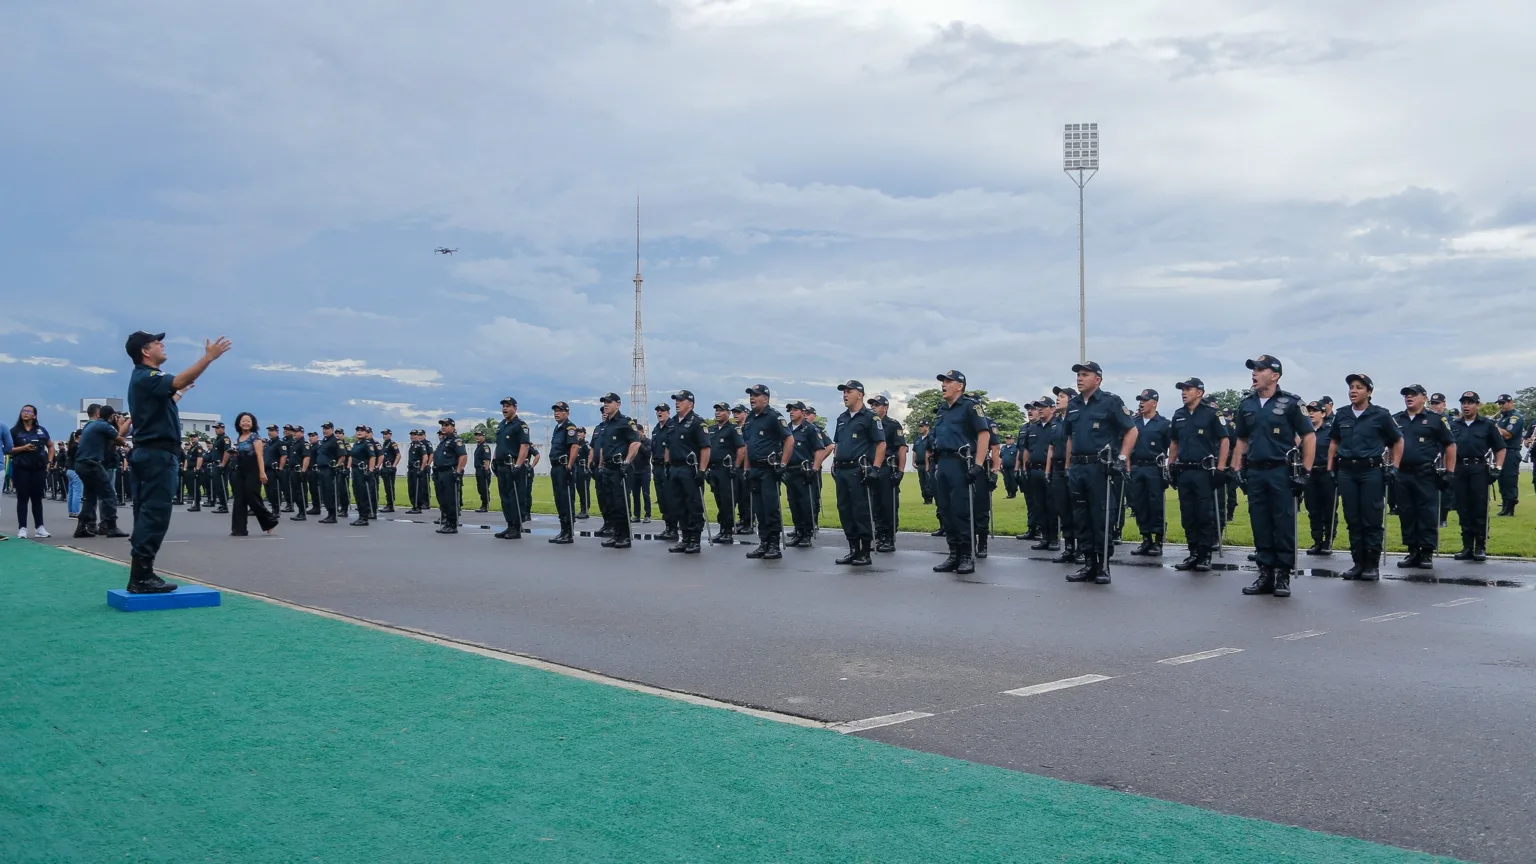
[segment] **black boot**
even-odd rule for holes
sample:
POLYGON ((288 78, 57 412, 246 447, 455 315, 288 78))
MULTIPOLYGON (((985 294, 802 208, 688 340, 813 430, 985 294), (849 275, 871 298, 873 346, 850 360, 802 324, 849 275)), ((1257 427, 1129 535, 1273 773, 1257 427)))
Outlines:
POLYGON ((1046 536, 1029 546, 1033 550, 1040 551, 1057 549, 1055 540, 1046 536))
POLYGON ((1072 540, 1064 540, 1062 546, 1061 553, 1051 559, 1052 563, 1079 563, 1075 556, 1075 542, 1072 540))
POLYGON ((367 517, 359 514, 358 518, 348 523, 352 527, 366 527, 369 525, 369 521, 367 517))
POLYGON ((115 519, 105 521, 102 525, 97 528, 97 535, 112 539, 119 538, 124 538, 131 535, 119 530, 115 519))
POLYGON ((306 511, 303 508, 296 510, 295 515, 289 517, 290 521, 300 522, 301 521, 307 521, 306 511))
POLYGON ((678 538, 676 543, 668 548, 668 553, 676 553, 680 554, 686 552, 688 544, 688 536, 685 535, 678 538))
POLYGON ((1190 569, 1194 572, 1209 572, 1212 568, 1211 556, 1212 550, 1205 548, 1201 548, 1198 553, 1190 569))
POLYGON ((1152 543, 1145 554, 1150 557, 1162 557, 1163 551, 1163 536, 1160 534, 1152 534, 1152 543))
POLYGON ((980 559, 986 559, 988 556, 988 546, 989 536, 986 534, 980 534, 975 541, 975 548, 974 557, 980 559))
POLYGON ((939 529, 932 532, 930 534, 931 537, 942 537, 946 536, 946 532, 941 526, 939 529))
POLYGON ((76 528, 73 533, 72 537, 78 539, 86 539, 96 536, 94 528, 94 524, 82 516, 77 522, 76 528))
POLYGON ((1485 542, 1479 537, 1475 543, 1472 558, 1473 562, 1484 562, 1486 559, 1485 542))
POLYGON ((954 572, 958 575, 969 575, 975 573, 975 564, 973 556, 969 550, 962 549, 958 558, 954 572))
POLYGON ((1084 555, 1083 565, 1077 570, 1065 577, 1067 582, 1084 582, 1094 580, 1098 573, 1097 551, 1086 551, 1084 555))
POLYGON ((958 566, 961 557, 959 551, 952 547, 948 550, 948 555, 944 561, 932 568, 933 572, 954 572, 958 566))
POLYGON ((1416 568, 1420 566, 1421 560, 1421 556, 1424 551, 1422 547, 1411 547, 1407 556, 1395 563, 1398 568, 1416 568))
POLYGON ((775 560, 783 558, 780 546, 780 541, 776 538, 769 540, 767 549, 763 557, 767 560, 775 560))
MULTIPOLYGON (((594 536, 609 538, 615 536, 615 530, 610 526, 604 526, 595 532, 594 536)), ((675 535, 674 537, 669 539, 676 539, 675 535)))
POLYGON ((1153 536, 1149 534, 1143 537, 1138 547, 1128 553, 1133 556, 1141 556, 1148 555, 1153 543, 1153 536))
POLYGON ((186 512, 198 512, 202 509, 200 503, 194 502, 193 504, 186 508, 186 512))
POLYGON ((1327 556, 1332 554, 1331 543, 1325 539, 1318 539, 1304 553, 1310 556, 1327 556))
MULTIPOLYGON (((307 510, 308 515, 316 516, 321 514, 322 510, 319 506, 315 506, 307 510)), ((409 512, 421 513, 421 510, 414 510, 409 512)))
POLYGON ((1243 588, 1242 593, 1249 596, 1268 594, 1273 594, 1276 586, 1276 573, 1270 568, 1262 566, 1259 569, 1259 574, 1252 584, 1243 588))
POLYGON ((381 513, 395 513, 395 507, 391 505, 386 505, 378 510, 381 513))
POLYGON ((872 564, 871 555, 871 541, 866 539, 855 540, 854 558, 849 562, 853 566, 868 566, 872 564))
POLYGON ((1474 547, 1472 543, 1464 541, 1464 545, 1462 549, 1452 557, 1458 561, 1465 561, 1472 560, 1474 556, 1474 547))
POLYGON ((756 528, 750 524, 744 524, 736 527, 734 533, 738 535, 745 535, 753 533, 756 528))
POLYGON ((575 519, 580 520, 586 520, 590 518, 588 511, 586 509, 582 509, 575 515, 575 519))
POLYGON ((760 542, 757 546, 744 556, 749 559, 761 559, 766 555, 767 549, 767 542, 760 542))
POLYGON ((1287 597, 1291 596, 1290 583, 1291 572, 1289 568, 1274 568, 1273 594, 1277 597, 1287 597))
POLYGON ((1201 558, 1201 550, 1198 546, 1191 545, 1185 558, 1176 564, 1173 569, 1183 572, 1193 570, 1201 558))
POLYGON ((550 538, 547 543, 564 545, 574 543, 573 528, 569 522, 561 523, 561 529, 559 534, 555 538, 550 538))
POLYGON ((153 559, 139 556, 132 556, 130 574, 127 591, 134 594, 156 594, 173 592, 178 588, 177 584, 165 582, 153 571, 153 559))
POLYGON ((874 547, 874 551, 882 553, 893 553, 895 550, 894 541, 892 537, 888 535, 883 537, 879 538, 874 547))
POLYGON ((720 533, 716 534, 710 541, 711 544, 722 545, 731 545, 735 543, 734 539, 728 528, 723 528, 720 533))
POLYGON ((1362 553, 1363 567, 1358 577, 1361 581, 1380 581, 1379 565, 1381 550, 1367 549, 1362 553))
POLYGON ((449 522, 443 525, 440 528, 436 529, 436 533, 443 534, 458 534, 457 524, 449 522))
POLYGON ((668 526, 665 530, 656 536, 656 539, 668 542, 676 542, 680 540, 680 536, 678 528, 674 526, 668 526))
POLYGON ((794 531, 784 544, 784 548, 799 548, 802 544, 802 536, 798 531, 794 531))
POLYGON ((1421 569, 1433 569, 1433 565, 1434 548, 1425 546, 1419 549, 1420 553, 1419 562, 1417 566, 1421 569))
POLYGON ((1358 550, 1352 547, 1350 550, 1351 557, 1354 565, 1350 568, 1341 574, 1341 578, 1348 580, 1358 579, 1365 570, 1364 550, 1358 550))
POLYGON ((328 515, 318 521, 318 524, 336 524, 337 520, 334 516, 328 515))
POLYGON ((844 556, 835 559, 834 563, 838 565, 851 565, 858 556, 858 541, 854 540, 848 540, 848 553, 844 556))

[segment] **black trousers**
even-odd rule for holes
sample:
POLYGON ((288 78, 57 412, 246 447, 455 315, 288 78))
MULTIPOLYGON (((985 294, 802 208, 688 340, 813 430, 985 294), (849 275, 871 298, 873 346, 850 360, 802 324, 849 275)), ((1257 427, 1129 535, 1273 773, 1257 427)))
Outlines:
POLYGON ((381 469, 382 486, 385 505, 388 509, 393 510, 395 505, 397 469, 392 466, 381 469))
POLYGON ((1311 536, 1314 542, 1333 543, 1336 535, 1337 521, 1336 513, 1337 485, 1335 478, 1325 467, 1315 467, 1309 475, 1304 495, 1304 502, 1308 515, 1311 536))
POLYGON ((526 466, 515 470, 511 465, 498 465, 495 469, 500 506, 506 526, 514 532, 521 532, 520 516, 523 509, 523 492, 522 473, 528 470, 526 466))
POLYGON ((1118 504, 1117 490, 1111 485, 1108 466, 1096 461, 1070 465, 1067 474, 1068 486, 1071 499, 1075 534, 1081 544, 1102 554, 1107 547, 1106 524, 1112 535, 1114 522, 1112 508, 1118 504))
POLYGON ((1216 475, 1210 470, 1195 466, 1186 466, 1178 468, 1177 483, 1181 522, 1191 552, 1208 552, 1217 548, 1219 544, 1221 519, 1215 494, 1216 475))
POLYGON ((1296 499, 1291 490, 1289 466, 1280 466, 1275 468, 1247 469, 1246 491, 1249 512, 1256 548, 1256 561, 1260 566, 1290 569, 1295 568, 1296 499))
POLYGON ((754 520, 754 503, 749 487, 747 471, 742 470, 735 473, 734 480, 735 487, 733 494, 738 510, 738 525, 752 525, 754 520))
POLYGON ((282 503, 282 472, 274 465, 268 465, 266 469, 267 479, 265 490, 267 505, 275 512, 281 511, 282 503))
POLYGON ((1002 475, 1006 493, 1009 498, 1015 497, 1020 488, 1012 466, 1008 466, 1003 472, 1002 475))
POLYGON ((1485 463, 1464 463, 1457 466, 1453 486, 1457 510, 1461 527, 1462 540, 1464 548, 1471 548, 1485 540, 1488 516, 1488 498, 1490 483, 1485 463))
POLYGON ((680 529, 696 538, 704 529, 704 511, 702 493, 702 486, 698 481, 698 471, 686 465, 668 464, 669 497, 678 508, 680 529))
POLYGON ((871 507, 872 491, 863 484, 864 471, 857 466, 845 468, 835 468, 832 473, 835 486, 837 507, 845 536, 851 544, 856 541, 872 541, 874 536, 871 507))
POLYGON ((318 510, 321 506, 321 478, 317 467, 312 466, 309 471, 302 473, 300 481, 306 488, 311 506, 310 510, 318 510))
POLYGON ((791 468, 787 473, 785 479, 791 519, 796 533, 806 537, 810 536, 815 526, 814 510, 812 500, 814 493, 814 473, 798 468, 791 468))
POLYGON ((1136 466, 1132 468, 1126 496, 1136 520, 1139 533, 1144 537, 1155 534, 1162 538, 1166 530, 1164 507, 1164 486, 1161 467, 1154 466, 1136 466))
POLYGON ((82 522, 94 525, 115 522, 117 510, 115 494, 110 485, 107 471, 100 461, 77 459, 75 469, 82 482, 83 491, 81 508, 77 518, 82 522))
POLYGON ((439 508, 444 524, 457 527, 459 523, 460 500, 462 475, 459 475, 455 469, 434 469, 432 473, 439 502, 439 508))
POLYGON ((337 488, 340 484, 339 472, 332 466, 325 465, 318 468, 317 473, 320 488, 318 498, 328 518, 335 518, 340 505, 340 496, 337 488))
POLYGON ((651 489, 652 473, 647 466, 637 462, 627 478, 627 493, 630 497, 630 509, 635 519, 651 517, 651 489))
POLYGON ((1351 551, 1380 550, 1384 546, 1384 499, 1385 489, 1383 469, 1379 467, 1357 469, 1341 468, 1337 473, 1336 479, 1350 538, 1351 551))
POLYGON ((973 502, 973 510, 975 525, 975 533, 977 537, 988 537, 991 533, 992 497, 998 484, 998 476, 994 473, 988 472, 970 486, 973 502))
POLYGON ((1519 440, 1509 442, 1512 446, 1508 447, 1500 476, 1498 480, 1499 496, 1502 506, 1506 508, 1512 507, 1518 503, 1519 497, 1518 481, 1520 460, 1518 451, 1519 440))
POLYGON ((1064 540, 1075 542, 1078 538, 1073 507, 1068 480, 1068 473, 1064 463, 1052 464, 1049 477, 1052 508, 1060 524, 1061 535, 1064 540))
POLYGON ((932 472, 927 470, 923 470, 919 462, 916 469, 918 477, 920 492, 926 504, 933 499, 933 479, 932 472))
MULTIPOLYGON (((223 493, 222 484, 222 469, 217 466, 203 468, 202 473, 203 490, 208 506, 214 506, 218 504, 223 493)), ((116 472, 119 476, 122 472, 116 472)))
POLYGON ((420 472, 419 468, 413 466, 407 468, 407 491, 408 499, 411 509, 421 509, 419 502, 420 482, 420 472))
POLYGON ((211 486, 213 493, 213 500, 216 506, 228 506, 228 500, 229 470, 223 466, 215 465, 212 470, 211 486))
POLYGON ((1396 499, 1403 542, 1410 550, 1417 548, 1438 549, 1438 539, 1440 491, 1436 479, 1436 472, 1432 465, 1419 468, 1399 469, 1395 485, 1396 499))
POLYGON ((562 529, 570 530, 573 524, 574 510, 574 493, 575 487, 573 471, 570 467, 558 463, 551 466, 551 479, 552 493, 556 504, 558 519, 562 529))
POLYGON ((233 489, 232 534, 247 534, 249 517, 254 514, 262 531, 266 531, 276 527, 279 518, 273 512, 269 512, 262 502, 261 493, 263 488, 259 481, 259 477, 255 464, 238 467, 231 473, 233 489))
POLYGON ((668 467, 663 463, 653 463, 651 469, 651 475, 657 507, 667 528, 676 528, 677 518, 675 508, 670 502, 667 475, 668 467))
POLYGON ((580 512, 586 512, 590 510, 591 494, 591 474, 590 469, 583 467, 577 467, 575 475, 576 489, 580 503, 580 512))
POLYGON ((354 466, 351 470, 353 494, 357 501, 360 518, 369 519, 376 518, 374 493, 371 474, 367 468, 354 466))
POLYGON ((489 470, 477 469, 475 472, 475 484, 482 508, 489 508, 490 499, 490 489, 492 474, 489 470))
POLYGON ((939 513, 950 551, 969 554, 973 546, 970 486, 966 481, 967 459, 946 455, 939 458, 934 470, 935 480, 935 499, 939 504, 939 513))
POLYGON ((770 467, 752 466, 748 471, 748 482, 753 500, 753 509, 757 515, 758 535, 763 544, 779 542, 782 532, 781 482, 778 473, 770 467))
POLYGON ((722 533, 731 533, 734 529, 735 521, 737 488, 734 469, 723 466, 713 466, 709 469, 707 481, 712 493, 717 512, 717 522, 722 533))
POLYGON ((433 474, 431 468, 425 468, 418 471, 417 484, 417 493, 418 507, 423 510, 431 509, 433 482, 433 474))
POLYGON ((820 514, 822 507, 823 483, 823 473, 818 471, 814 477, 815 493, 813 497, 813 501, 814 521, 819 525, 820 514))
POLYGON ((893 540, 899 527, 899 498, 901 474, 888 468, 880 470, 878 482, 872 491, 874 536, 878 539, 893 540))
POLYGON ((197 470, 185 472, 184 478, 185 494, 192 504, 199 504, 202 486, 201 481, 201 472, 197 470))
POLYGON ((1060 534, 1059 520, 1052 501, 1050 481, 1043 468, 1028 468, 1025 482, 1026 496, 1026 504, 1028 508, 1032 527, 1038 529, 1045 540, 1056 540, 1060 534))
POLYGON ((596 480, 598 503, 603 516, 605 526, 613 530, 613 539, 623 540, 632 538, 631 528, 627 512, 627 497, 624 472, 618 469, 604 466, 598 470, 596 480))

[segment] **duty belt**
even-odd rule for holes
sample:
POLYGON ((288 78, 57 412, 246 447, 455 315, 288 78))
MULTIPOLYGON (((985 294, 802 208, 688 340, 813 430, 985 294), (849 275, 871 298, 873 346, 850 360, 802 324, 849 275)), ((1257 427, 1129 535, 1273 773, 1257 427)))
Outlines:
POLYGON ((1155 467, 1158 463, 1156 458, 1133 458, 1130 464, 1134 467, 1155 467))
POLYGON ((938 458, 964 458, 959 451, 951 450, 939 450, 934 452, 938 458))
POLYGON ((1336 457, 1336 461, 1339 467, 1353 469, 1365 469, 1381 467, 1383 465, 1383 461, 1381 457, 1352 458, 1347 457, 1336 457))
POLYGON ((765 459, 760 460, 752 460, 751 465, 755 467, 770 468, 778 466, 780 464, 777 460, 765 459))
POLYGON ((1070 458, 1071 463, 1075 465, 1080 464, 1087 464, 1099 461, 1097 455, 1075 455, 1070 458))
POLYGON ((1270 459, 1268 460, 1251 460, 1245 463, 1245 467, 1256 470, 1264 470, 1288 467, 1288 461, 1281 459, 1270 459))
MULTIPOLYGON (((833 469, 847 469, 860 467, 858 461, 851 459, 834 459, 833 464, 833 469)), ((958 456, 958 453, 952 455, 958 456)))
POLYGON ((1047 464, 1045 461, 1029 461, 1026 466, 1030 469, 1044 469, 1047 464))
POLYGON ((1458 458, 1458 464, 1467 465, 1487 465, 1483 457, 1466 457, 1464 458, 1458 458))

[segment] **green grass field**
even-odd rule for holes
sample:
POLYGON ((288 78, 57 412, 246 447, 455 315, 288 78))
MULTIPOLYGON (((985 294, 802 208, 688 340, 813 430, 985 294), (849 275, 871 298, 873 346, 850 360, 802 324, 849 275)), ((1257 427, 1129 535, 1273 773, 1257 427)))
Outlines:
MULTIPOLYGON (((1536 557, 1536 504, 1528 503, 1513 517, 1491 519, 1488 552, 1493 555, 1536 557)), ((907 531, 934 531, 940 526, 933 506, 923 504, 916 476, 910 473, 904 478, 900 509, 900 528, 907 531)), ((1026 529, 1026 509, 1023 494, 1009 500, 1001 483, 994 495, 995 522, 993 534, 1008 536, 1024 533, 1026 529)), ((1245 498, 1240 493, 1236 518, 1227 528, 1227 542, 1233 545, 1252 546, 1252 534, 1247 515, 1245 498)), ((535 477, 532 509, 538 513, 555 513, 551 483, 547 475, 535 477)), ((822 485, 821 527, 840 527, 832 482, 828 476, 822 485)), ((1184 543, 1184 534, 1180 522, 1177 496, 1169 489, 1165 499, 1169 542, 1184 543)), ((1459 518, 1453 512, 1449 518, 1449 526, 1441 531, 1441 551, 1454 552, 1460 548, 1459 518)), ((1402 552, 1398 519, 1388 516, 1389 551, 1402 552)), ((471 477, 466 479, 463 499, 466 510, 480 506, 480 498, 471 477)), ((1302 548, 1311 544, 1308 516, 1303 512, 1297 516, 1302 548)), ((1337 549, 1348 548, 1348 535, 1340 507, 1337 549)), ((1124 535, 1127 540, 1140 541, 1140 535, 1129 514, 1124 535)), ((397 478, 397 501, 407 501, 404 476, 397 478)), ((497 489, 492 480, 490 509, 500 512, 497 489)), ((706 492, 706 509, 712 520, 716 511, 712 494, 706 492)), ((1529 497, 1536 496, 1522 476, 1522 492, 1529 497)), ((659 520, 659 510, 653 503, 652 516, 659 520)), ((597 512, 594 486, 592 514, 597 512)), ((787 503, 783 512, 787 523, 789 513, 787 503)), ((1496 503, 1489 512, 1497 512, 1496 503)))
POLYGON ((0 613, 0 860, 12 864, 64 862, 366 862, 836 862, 1043 862, 1171 864, 1426 864, 1441 858, 972 763, 575 679, 229 594, 220 608, 122 614, 104 605, 104 590, 123 585, 127 568, 37 543, 0 543, 0 573, 11 575, 0 613))

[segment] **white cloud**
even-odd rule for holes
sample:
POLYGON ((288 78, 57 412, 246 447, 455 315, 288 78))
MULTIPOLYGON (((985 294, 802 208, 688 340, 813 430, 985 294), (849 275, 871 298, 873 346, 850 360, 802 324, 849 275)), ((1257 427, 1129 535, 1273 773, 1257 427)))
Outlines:
POLYGON ((429 369, 410 369, 406 368, 388 369, 372 368, 364 361, 352 359, 314 360, 302 367, 282 363, 250 365, 251 369, 269 372, 302 373, 331 377, 377 377, 403 384, 420 387, 442 387, 440 372, 429 369))
POLYGON ((118 370, 97 366, 84 365, 76 367, 81 371, 86 372, 90 374, 101 375, 115 374, 118 370))
POLYGON ((432 409, 422 409, 411 403, 395 402, 365 399, 349 399, 345 403, 350 406, 363 406, 376 409, 391 416, 422 424, 433 423, 446 416, 451 416, 453 412, 449 409, 440 408, 432 409))

